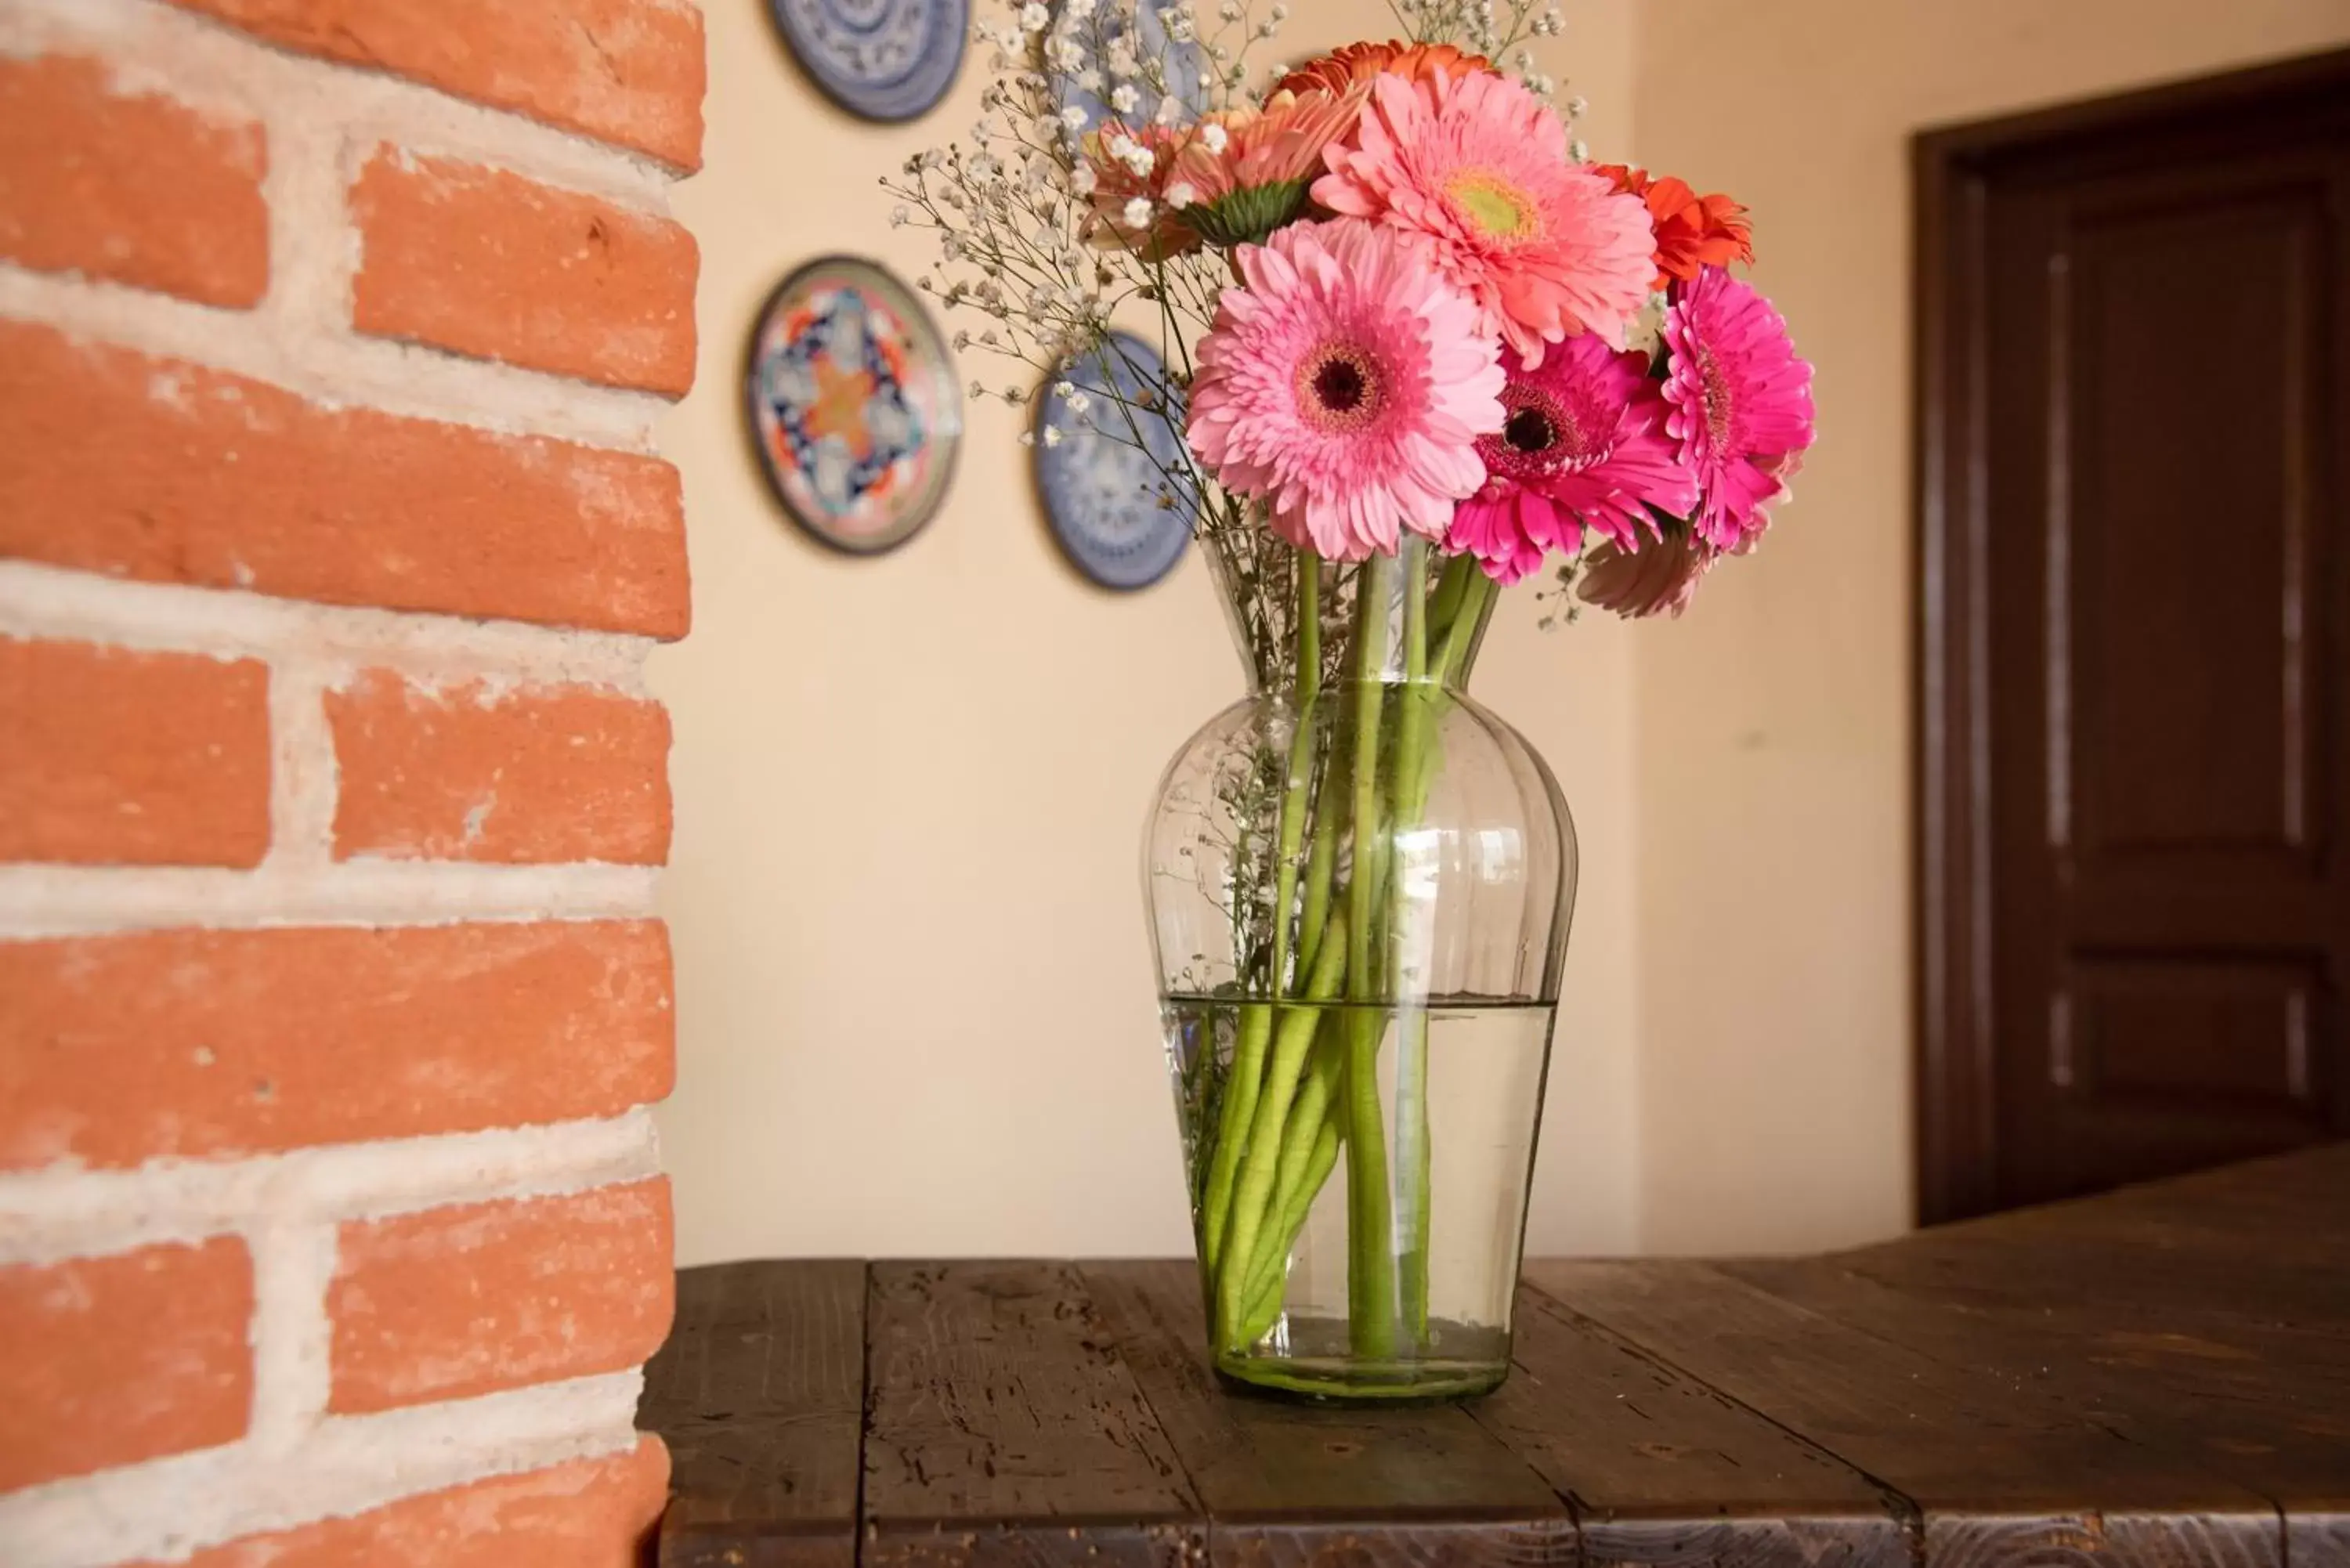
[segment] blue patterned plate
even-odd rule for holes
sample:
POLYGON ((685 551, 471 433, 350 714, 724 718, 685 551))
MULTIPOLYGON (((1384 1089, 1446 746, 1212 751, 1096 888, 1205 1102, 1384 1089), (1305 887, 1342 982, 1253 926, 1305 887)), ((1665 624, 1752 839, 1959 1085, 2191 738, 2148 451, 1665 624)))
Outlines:
MULTIPOLYGON (((1139 0, 1133 12, 1137 54, 1143 58, 1155 60, 1171 91, 1185 109, 1184 119, 1195 119, 1204 109, 1208 95, 1199 78, 1211 65, 1209 54, 1195 42, 1180 42, 1170 37, 1159 16, 1163 0, 1139 0)), ((1158 107, 1144 88, 1132 113, 1118 114, 1106 96, 1109 84, 1105 77, 1103 94, 1090 90, 1066 72, 1055 71, 1055 86, 1061 108, 1077 107, 1086 113, 1085 130, 1093 131, 1113 118, 1131 126, 1154 119, 1158 107)), ((1114 33, 1128 14, 1123 6, 1097 5, 1079 32, 1091 67, 1105 69, 1102 54, 1111 40, 1102 25, 1108 21, 1114 33)))
POLYGON ((969 0, 768 0, 776 26, 805 72, 827 96, 847 112, 872 121, 895 122, 916 119, 936 105, 952 85, 962 59, 969 20, 969 0))
POLYGON ((1129 404, 1159 395, 1164 374, 1159 354, 1135 334, 1113 332, 1101 349, 1080 354, 1047 382, 1039 396, 1033 460, 1035 478, 1055 536, 1076 568, 1100 587, 1120 590, 1143 588, 1163 577, 1179 561, 1189 540, 1197 501, 1189 484, 1170 488, 1159 470, 1184 471, 1180 410, 1170 421, 1145 407, 1124 411, 1102 394, 1107 384, 1129 404), (1065 380, 1086 400, 1081 412, 1055 389, 1065 380), (1134 443, 1138 432, 1149 455, 1134 443))
POLYGON ((845 255, 811 260, 793 273, 770 296, 754 325, 745 367, 746 417, 771 487, 794 520, 826 544, 853 554, 878 554, 905 542, 934 514, 951 482, 962 430, 962 401, 949 353, 921 302, 894 276, 875 264, 845 255))

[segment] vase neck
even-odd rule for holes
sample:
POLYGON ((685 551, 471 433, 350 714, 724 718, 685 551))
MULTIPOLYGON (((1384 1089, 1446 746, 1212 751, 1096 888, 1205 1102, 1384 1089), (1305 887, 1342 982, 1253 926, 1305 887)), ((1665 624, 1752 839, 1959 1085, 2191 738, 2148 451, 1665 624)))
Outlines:
POLYGON ((1320 689, 1367 680, 1394 684, 1426 682, 1459 691, 1468 684, 1495 600, 1495 586, 1469 556, 1437 556, 1419 538, 1411 537, 1398 555, 1355 563, 1331 563, 1278 543, 1260 551, 1240 570, 1213 552, 1210 557, 1252 696, 1292 700, 1303 685, 1320 689))

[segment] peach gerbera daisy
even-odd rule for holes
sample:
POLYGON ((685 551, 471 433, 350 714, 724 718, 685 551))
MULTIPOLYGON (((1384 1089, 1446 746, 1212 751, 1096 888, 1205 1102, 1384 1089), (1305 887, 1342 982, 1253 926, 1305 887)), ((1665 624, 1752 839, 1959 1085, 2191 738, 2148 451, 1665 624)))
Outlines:
POLYGON ((1316 88, 1338 93, 1385 73, 1418 83, 1440 73, 1466 74, 1472 72, 1497 74, 1492 62, 1483 57, 1465 52, 1450 44, 1409 42, 1398 39, 1384 42, 1359 42, 1347 45, 1310 61, 1282 78, 1276 89, 1301 92, 1316 88))
POLYGON ((1503 337, 1530 365, 1539 365, 1544 345, 1588 329, 1620 347, 1627 324, 1646 302, 1653 272, 1654 234, 1645 205, 1570 159, 1565 126, 1524 87, 1496 76, 1438 72, 1419 85, 1379 76, 1349 144, 1333 145, 1325 155, 1330 171, 1313 185, 1312 198, 1326 209, 1427 236, 1445 274, 1476 300, 1503 337))
POLYGON ((1265 504, 1274 531, 1295 545, 1336 561, 1396 551, 1401 526, 1435 538, 1443 535, 1457 504, 1485 479, 1476 438, 1501 427, 1503 376, 1493 339, 1481 330, 1475 303, 1443 279, 1420 244, 1394 231, 1341 221, 1292 225, 1234 253, 1246 286, 1222 292, 1214 326, 1200 343, 1186 428, 1191 447, 1227 489, 1265 504))
POLYGON ((1661 615, 1680 616, 1719 554, 1694 537, 1687 528, 1677 524, 1668 528, 1662 537, 1634 552, 1613 541, 1601 542, 1586 556, 1576 591, 1584 601, 1628 619, 1661 615))
POLYGON ((1177 152, 1192 130, 1149 124, 1130 127, 1113 120, 1082 139, 1082 174, 1096 222, 1095 239, 1153 260, 1198 249, 1202 241, 1168 198, 1177 152))
POLYGON ((1260 109, 1226 111, 1203 118, 1176 150, 1165 187, 1166 198, 1183 222, 1210 244, 1222 247, 1258 243, 1301 213, 1314 179, 1324 171, 1324 149, 1353 130, 1369 89, 1354 85, 1337 92, 1315 87, 1277 89, 1260 109))

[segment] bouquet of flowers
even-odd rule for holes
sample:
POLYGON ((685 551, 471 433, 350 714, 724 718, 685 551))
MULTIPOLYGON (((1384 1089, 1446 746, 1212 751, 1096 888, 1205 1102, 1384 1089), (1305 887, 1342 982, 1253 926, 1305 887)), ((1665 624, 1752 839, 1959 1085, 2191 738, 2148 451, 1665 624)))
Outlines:
MULTIPOLYGON (((1392 1360, 1428 1334, 1426 1131, 1402 1091, 1393 1128, 1384 1122, 1375 1060, 1384 1036, 1339 1005, 1401 996, 1413 979, 1395 848, 1427 807, 1440 720, 1500 588, 1540 573, 1564 595, 1629 618, 1679 613, 1714 565, 1755 546, 1813 435, 1810 377, 1776 311, 1731 268, 1752 260, 1747 213, 1736 202, 1637 169, 1594 163, 1526 44, 1562 31, 1560 14, 1526 0, 1396 0, 1406 39, 1357 43, 1281 70, 1249 64, 1286 15, 1204 0, 1034 0, 980 30, 994 71, 968 141, 916 157, 892 180, 897 221, 936 231, 943 268, 920 285, 974 322, 954 343, 1030 365, 1098 431, 1156 457, 1157 502, 1187 516, 1224 593, 1256 685, 1288 715, 1220 788, 1239 829, 1209 888, 1230 928, 1230 961, 1199 984, 1235 1002, 1230 1040, 1185 1066, 1194 1210, 1218 1351, 1238 1355, 1274 1323, 1297 1227, 1344 1150, 1348 1169, 1348 1316, 1357 1356, 1392 1360), (1118 378, 1118 325, 1156 335, 1164 372, 1118 378)), ((1417 1067, 1408 1008, 1398 1044, 1406 1086, 1417 1067)), ((972 391, 1026 402, 1034 380, 972 391)))

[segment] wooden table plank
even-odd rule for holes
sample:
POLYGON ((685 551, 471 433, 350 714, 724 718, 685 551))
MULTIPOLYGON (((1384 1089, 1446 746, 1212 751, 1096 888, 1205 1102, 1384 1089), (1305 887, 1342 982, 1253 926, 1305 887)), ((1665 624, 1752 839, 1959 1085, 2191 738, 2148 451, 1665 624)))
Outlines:
POLYGON ((2191 1319, 2235 1340, 2273 1345, 2284 1357, 2350 1386, 2350 1249, 2326 1244, 2327 1232, 2214 1220, 2209 1224, 2153 1210, 2122 1210, 2092 1230, 2068 1213, 2019 1215, 2009 1227, 1950 1228, 1836 1255, 1836 1266, 1920 1298, 2026 1315, 2052 1308, 2126 1328, 2191 1319))
POLYGON ((2120 1319, 2193 1315, 2240 1332, 2279 1331, 2284 1354, 2316 1366, 2350 1371, 2350 1143, 2341 1143, 2065 1202, 2016 1210, 1947 1226, 1835 1255, 1838 1265, 1909 1293, 1953 1303, 2030 1312, 2050 1307, 2110 1314, 2120 1319))
POLYGON ((2065 1308, 1996 1311, 1923 1299, 1897 1291, 1825 1259, 1721 1265, 1729 1273, 1835 1322, 1942 1362, 2028 1387, 2039 1397, 2148 1447, 2158 1447, 2259 1493, 2284 1513, 2288 1561, 2297 1568, 2350 1568, 2350 1540, 2334 1522, 2350 1511, 2350 1397, 2312 1376, 2306 1363, 2275 1360, 2273 1345, 2201 1318, 2141 1320, 2167 1326, 2121 1329, 2107 1313, 2065 1308))
POLYGON ((1569 1564, 1575 1561, 1575 1534, 1567 1506, 1526 1464, 1455 1406, 1368 1409, 1284 1403, 1225 1391, 1209 1366, 1197 1269, 1187 1261, 1083 1265, 1084 1278, 1125 1363, 1151 1406, 1208 1513, 1211 1562, 1260 1568, 1291 1564, 1569 1564))
POLYGON ((1176 1567, 1204 1556, 1204 1514, 1152 1412, 1118 1357, 1075 1266, 1064 1263, 875 1263, 868 1303, 868 1387, 862 1563, 872 1568, 951 1563, 1176 1567))
POLYGON ((754 1262, 679 1271, 676 1329, 648 1367, 639 1424, 663 1436, 671 1453, 673 1501, 662 1524, 660 1558, 665 1568, 847 1568, 856 1561, 863 1368, 864 1265, 851 1262, 754 1262))
POLYGON ((1920 1510, 1928 1568, 1963 1568, 2081 1554, 2137 1568, 2201 1563, 2220 1568, 2282 1568, 2282 1537, 2277 1511, 2260 1495, 2163 1450, 2149 1448, 2043 1400, 2035 1392, 1848 1329, 1701 1264, 1551 1263, 1532 1264, 1528 1277, 1544 1293, 1908 1497, 1920 1510))
POLYGON ((1593 1565, 1713 1563, 1725 1568, 1908 1568, 1911 1505, 1824 1450, 1789 1433, 1533 1290, 1520 1291, 1513 1377, 1470 1411, 1526 1460, 1575 1507, 1586 1562, 1593 1565))

